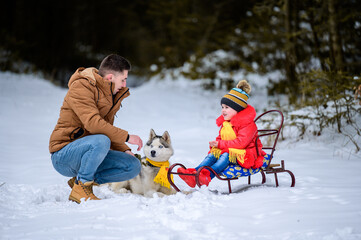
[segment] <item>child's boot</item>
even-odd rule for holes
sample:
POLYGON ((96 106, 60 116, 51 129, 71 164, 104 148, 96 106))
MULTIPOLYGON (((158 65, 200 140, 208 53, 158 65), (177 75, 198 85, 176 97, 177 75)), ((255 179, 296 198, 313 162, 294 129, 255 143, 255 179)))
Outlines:
POLYGON ((196 176, 184 175, 182 174, 196 174, 196 170, 193 168, 183 169, 185 168, 178 168, 177 171, 177 173, 180 173, 179 176, 182 180, 186 182, 191 188, 194 188, 196 184, 195 177, 196 176))
POLYGON ((200 172, 199 177, 199 182, 201 186, 204 185, 208 186, 211 180, 210 171, 206 169, 204 169, 200 172))

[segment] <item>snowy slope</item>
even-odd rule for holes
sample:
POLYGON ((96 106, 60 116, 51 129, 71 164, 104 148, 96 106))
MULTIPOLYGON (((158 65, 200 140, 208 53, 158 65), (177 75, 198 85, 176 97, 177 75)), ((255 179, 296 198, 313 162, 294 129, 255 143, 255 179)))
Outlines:
MULTIPOLYGON (((280 176, 281 187, 275 189, 272 177, 268 175, 267 184, 259 186, 260 176, 254 176, 254 185, 248 188, 246 178, 232 184, 239 192, 229 195, 209 191, 217 189, 226 192, 227 185, 216 180, 207 188, 200 189, 188 195, 180 193, 162 198, 148 198, 131 194, 114 194, 104 186, 94 188, 96 195, 105 200, 85 202, 79 205, 67 200, 70 190, 66 183, 67 179, 53 169, 48 151, 48 139, 55 125, 66 90, 56 87, 36 76, 0 72, 0 239, 205 239, 305 239, 346 240, 361 239, 361 154, 347 155, 338 150, 344 139, 330 135, 301 142, 284 141, 279 143, 275 156, 278 160, 285 159, 287 168, 291 169, 296 176, 296 188, 289 188, 289 176, 280 176)), ((131 96, 124 101, 123 107, 119 112, 114 124, 142 137, 145 142, 152 127, 159 134, 168 129, 175 149, 171 162, 180 162, 191 168, 200 162, 208 151, 208 141, 214 139, 218 132, 215 121, 220 112, 219 101, 224 92, 206 92, 195 83, 184 80, 173 82, 166 80, 159 82, 153 81, 131 90, 131 96)), ((266 100, 251 96, 250 102, 259 109, 263 109, 266 100)), ((183 188, 187 189, 183 182, 176 180, 183 188)))

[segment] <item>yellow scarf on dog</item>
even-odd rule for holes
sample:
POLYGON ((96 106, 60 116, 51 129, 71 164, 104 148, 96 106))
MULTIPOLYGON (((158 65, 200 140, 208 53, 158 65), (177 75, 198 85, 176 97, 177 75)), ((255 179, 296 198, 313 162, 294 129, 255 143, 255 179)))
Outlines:
MULTIPOLYGON (((243 164, 245 160, 244 158, 247 150, 243 149, 229 148, 229 161, 232 163, 237 163, 238 160, 238 162, 243 164)), ((233 140, 237 137, 232 127, 232 124, 228 121, 224 121, 223 124, 222 128, 220 132, 221 138, 223 140, 233 140)), ((212 154, 218 159, 222 151, 221 149, 213 147, 211 151, 212 154)))
MULTIPOLYGON (((159 167, 160 169, 158 173, 154 179, 152 180, 155 182, 165 187, 170 188, 170 184, 167 177, 168 169, 170 164, 169 161, 159 162, 150 160, 149 158, 146 158, 146 162, 147 161, 154 166, 159 167)), ((173 175, 171 175, 172 180, 173 182, 173 175)))

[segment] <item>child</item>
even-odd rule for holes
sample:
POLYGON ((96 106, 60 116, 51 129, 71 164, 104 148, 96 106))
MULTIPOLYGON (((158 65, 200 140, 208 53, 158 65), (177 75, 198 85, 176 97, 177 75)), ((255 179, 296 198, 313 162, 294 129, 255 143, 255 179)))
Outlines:
MULTIPOLYGON (((230 163, 237 163, 244 168, 258 168, 262 166, 264 156, 266 153, 262 151, 262 145, 259 139, 257 139, 257 146, 260 153, 257 155, 256 143, 256 139, 258 135, 257 127, 254 121, 256 116, 256 112, 254 108, 247 104, 251 88, 246 80, 241 80, 232 90, 221 99, 222 115, 216 120, 216 124, 221 127, 219 134, 215 141, 209 141, 210 152, 198 167, 186 169, 182 168, 178 168, 177 172, 182 174, 178 175, 191 187, 195 187, 196 183, 194 175, 188 174, 195 174, 198 169, 203 166, 209 166, 218 174, 222 172, 230 163)), ((199 175, 200 184, 207 186, 215 174, 207 169, 203 169, 199 175)))

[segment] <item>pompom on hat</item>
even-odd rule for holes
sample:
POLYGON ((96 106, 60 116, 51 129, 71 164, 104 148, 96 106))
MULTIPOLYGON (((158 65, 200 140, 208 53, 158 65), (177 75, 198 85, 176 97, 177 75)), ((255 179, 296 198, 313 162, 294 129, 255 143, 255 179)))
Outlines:
POLYGON ((247 107, 247 100, 249 99, 249 95, 251 91, 251 87, 247 81, 246 80, 243 80, 239 81, 235 88, 231 89, 230 92, 223 96, 221 100, 221 104, 224 104, 230 107, 236 111, 239 112, 247 107))

